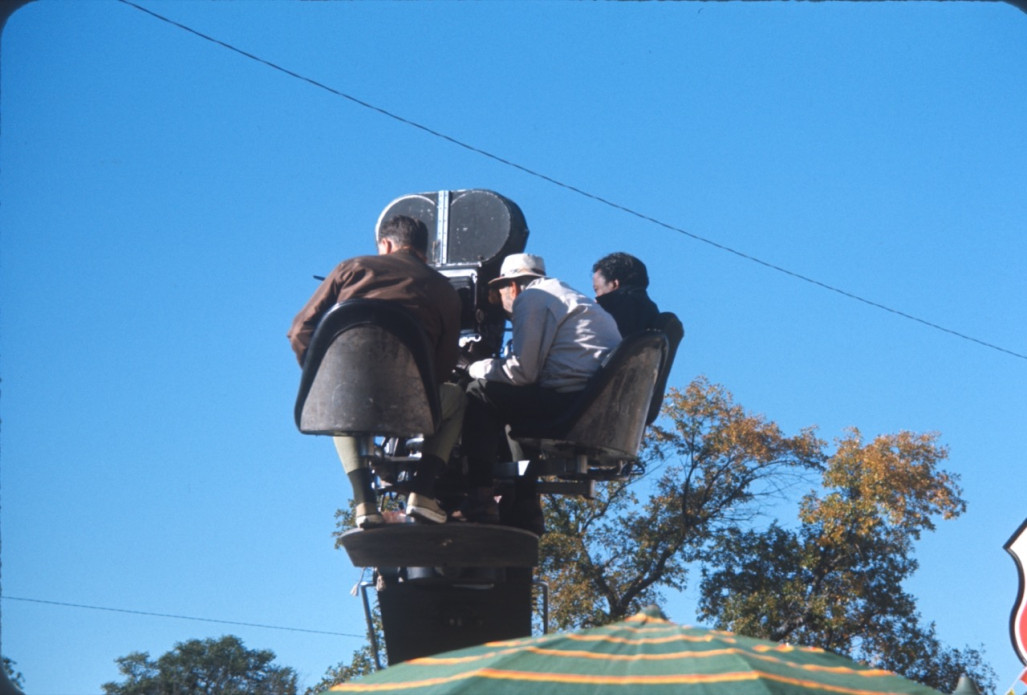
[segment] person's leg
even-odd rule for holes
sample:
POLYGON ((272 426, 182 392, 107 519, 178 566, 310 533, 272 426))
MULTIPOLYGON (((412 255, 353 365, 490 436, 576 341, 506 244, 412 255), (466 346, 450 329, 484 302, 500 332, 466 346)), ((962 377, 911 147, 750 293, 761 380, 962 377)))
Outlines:
POLYGON ((412 490, 407 500, 407 514, 416 518, 433 523, 442 523, 446 521, 447 515, 435 500, 435 481, 444 469, 454 446, 460 435, 464 415, 466 398, 463 390, 457 384, 445 383, 439 386, 441 418, 439 429, 433 434, 424 438, 421 459, 415 469, 412 485, 412 490))
MULTIPOLYGON (((538 492, 538 460, 532 460, 523 474, 515 479, 512 492, 502 499, 502 523, 528 530, 540 536, 545 532, 545 523, 540 494, 538 492)), ((522 460, 521 446, 510 436, 510 432, 515 432, 521 427, 537 424, 540 420, 552 422, 564 416, 573 406, 580 392, 562 393, 540 388, 533 395, 530 407, 521 409, 510 418, 511 422, 507 429, 507 435, 516 460, 522 460)))
MULTIPOLYGON (((493 480, 493 468, 506 434, 505 424, 511 423, 515 426, 526 421, 551 420, 564 414, 578 396, 574 393, 559 393, 533 385, 518 386, 480 379, 471 382, 467 390, 468 397, 462 435, 462 449, 468 459, 468 479, 473 491, 472 503, 476 500, 488 508, 490 515, 497 513, 492 496, 493 480)), ((533 479, 519 484, 523 489, 522 498, 537 500, 533 479)))
POLYGON ((355 525, 361 528, 368 528, 384 525, 384 520, 377 507, 377 497, 372 486, 372 473, 366 462, 366 458, 373 444, 373 438, 367 437, 338 436, 332 438, 345 472, 352 486, 355 509, 355 525))
POLYGON ((477 379, 468 384, 466 409, 462 434, 462 450, 468 460, 468 477, 471 487, 492 487, 493 466, 496 462, 502 439, 505 435, 505 425, 508 414, 517 408, 523 392, 532 387, 518 387, 507 384, 477 379))
POLYGON ((439 395, 441 415, 440 426, 434 434, 425 438, 422 450, 422 454, 436 457, 444 462, 448 460, 451 452, 460 436, 466 407, 466 400, 464 391, 459 385, 452 383, 445 383, 439 386, 439 395))
POLYGON ((461 449, 467 460, 469 495, 466 503, 461 509, 461 514, 466 520, 494 523, 499 522, 499 514, 493 491, 493 470, 505 431, 503 412, 508 403, 516 399, 516 391, 519 387, 478 379, 468 384, 466 408, 461 439, 461 449))

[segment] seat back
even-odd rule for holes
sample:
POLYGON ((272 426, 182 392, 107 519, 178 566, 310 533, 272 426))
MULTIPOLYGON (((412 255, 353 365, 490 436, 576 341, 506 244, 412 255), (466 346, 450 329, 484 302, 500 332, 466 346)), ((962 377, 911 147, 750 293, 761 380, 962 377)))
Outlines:
POLYGON ((646 419, 646 425, 652 424, 659 414, 662 404, 670 371, 679 345, 684 335, 683 325, 675 314, 668 312, 662 312, 654 320, 648 328, 662 332, 667 338, 668 346, 666 357, 661 365, 646 419))
POLYGON ((440 409, 430 350, 424 332, 412 314, 398 303, 383 300, 351 299, 337 305, 325 314, 315 331, 305 359, 294 415, 297 426, 304 434, 335 435, 373 434, 400 437, 434 433, 440 418, 440 409))
POLYGON ((567 415, 554 422, 525 424, 514 429, 510 436, 529 447, 546 452, 559 452, 586 456, 602 463, 636 458, 639 449, 656 383, 668 349, 667 337, 659 331, 647 330, 623 339, 606 363, 593 377, 567 415))

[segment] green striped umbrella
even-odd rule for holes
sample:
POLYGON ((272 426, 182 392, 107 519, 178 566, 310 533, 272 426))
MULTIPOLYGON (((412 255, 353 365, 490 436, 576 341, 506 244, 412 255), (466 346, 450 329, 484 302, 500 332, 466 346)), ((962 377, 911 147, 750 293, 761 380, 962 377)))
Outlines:
POLYGON ((657 609, 649 609, 618 623, 576 632, 494 642, 401 663, 358 680, 336 686, 330 692, 430 695, 462 693, 556 695, 600 695, 611 692, 652 694, 685 693, 692 695, 879 695, 888 694, 939 695, 935 690, 883 670, 864 667, 851 660, 816 648, 791 646, 725 632, 676 625, 661 617, 657 609))

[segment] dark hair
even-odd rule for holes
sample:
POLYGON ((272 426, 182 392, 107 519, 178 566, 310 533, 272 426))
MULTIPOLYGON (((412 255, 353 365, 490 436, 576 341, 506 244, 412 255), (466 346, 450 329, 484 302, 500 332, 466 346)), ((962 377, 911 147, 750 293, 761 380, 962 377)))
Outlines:
POLYGON ((409 247, 426 256, 428 249, 428 230, 423 221, 404 215, 394 215, 386 220, 380 227, 378 237, 379 241, 387 238, 393 241, 398 247, 409 247))
POLYGON ((592 266, 593 273, 599 272, 608 283, 617 280, 622 287, 639 287, 643 289, 648 288, 649 280, 645 264, 635 257, 629 254, 621 252, 616 252, 603 257, 592 266))

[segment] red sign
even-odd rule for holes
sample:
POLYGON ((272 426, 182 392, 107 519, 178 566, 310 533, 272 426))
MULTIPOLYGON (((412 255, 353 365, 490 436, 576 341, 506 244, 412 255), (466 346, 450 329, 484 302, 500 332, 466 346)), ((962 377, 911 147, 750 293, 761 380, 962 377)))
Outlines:
POLYGON ((1017 599, 1011 613, 1010 634, 1013 645, 1021 661, 1027 665, 1027 593, 1024 588, 1027 583, 1027 575, 1024 570, 1027 565, 1027 520, 1025 520, 1005 545, 1005 550, 1011 554, 1016 562, 1019 574, 1019 586, 1017 599))

